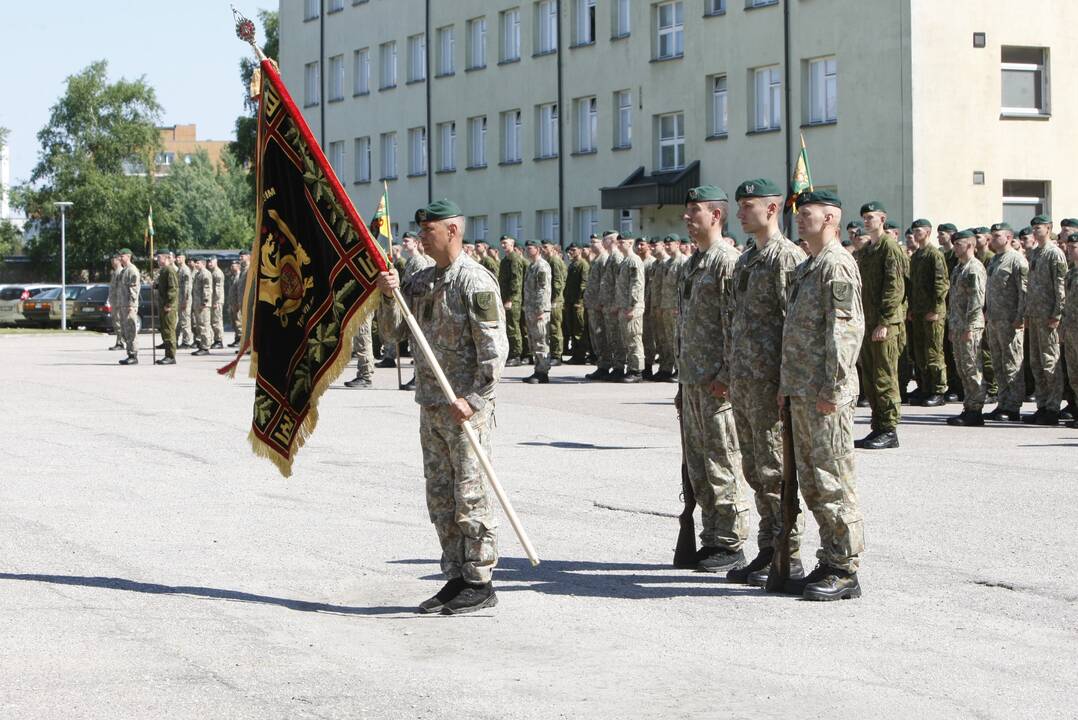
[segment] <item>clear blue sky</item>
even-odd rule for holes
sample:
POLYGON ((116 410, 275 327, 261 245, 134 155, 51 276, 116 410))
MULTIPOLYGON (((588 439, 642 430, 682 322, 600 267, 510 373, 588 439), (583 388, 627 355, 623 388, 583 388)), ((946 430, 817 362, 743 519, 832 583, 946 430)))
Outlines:
MULTIPOLYGON (((47 2, 0 0, 0 126, 11 129, 12 183, 26 180, 38 158, 37 133, 48 120, 49 110, 63 92, 65 79, 99 58, 108 61, 110 79, 144 77, 156 91, 164 125, 195 123, 199 139, 232 140, 233 120, 244 111, 238 61, 251 52, 247 45, 236 39, 229 0, 54 0, 47 2)), ((259 8, 278 9, 274 0, 232 0, 231 4, 257 22, 256 12, 259 8)))

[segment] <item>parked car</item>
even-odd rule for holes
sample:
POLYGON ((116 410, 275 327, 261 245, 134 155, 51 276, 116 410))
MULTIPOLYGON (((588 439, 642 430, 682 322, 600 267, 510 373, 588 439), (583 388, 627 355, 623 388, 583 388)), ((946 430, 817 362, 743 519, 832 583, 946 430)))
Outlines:
POLYGON ((68 326, 74 327, 73 314, 73 303, 90 286, 82 284, 75 284, 54 288, 41 293, 23 302, 23 312, 24 320, 22 324, 29 327, 60 327, 63 308, 61 300, 61 291, 67 300, 67 306, 68 326))
POLYGON ((109 294, 110 286, 106 284, 96 284, 90 286, 72 303, 74 307, 69 311, 70 323, 89 329, 108 332, 112 332, 112 308, 109 302, 109 294))
POLYGON ((36 296, 45 291, 58 287, 56 284, 40 283, 33 284, 17 284, 9 285, 0 290, 0 326, 5 325, 13 326, 21 324, 26 321, 22 311, 23 302, 36 296))

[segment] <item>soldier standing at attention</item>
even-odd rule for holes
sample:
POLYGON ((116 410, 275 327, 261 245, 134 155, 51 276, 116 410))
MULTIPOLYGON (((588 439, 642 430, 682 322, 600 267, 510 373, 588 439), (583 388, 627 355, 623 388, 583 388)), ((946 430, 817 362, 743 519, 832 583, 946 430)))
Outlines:
POLYGON ((569 346, 565 349, 571 353, 569 364, 582 365, 587 362, 588 346, 586 334, 587 328, 585 313, 585 299, 587 292, 590 267, 585 257, 586 247, 582 242, 568 247, 568 254, 570 259, 564 292, 564 325, 569 346))
POLYGON ((239 259, 239 271, 231 287, 231 304, 233 316, 232 320, 234 325, 234 340, 228 347, 238 347, 242 339, 242 320, 243 302, 250 262, 250 251, 240 251, 239 259))
POLYGON ((506 331, 508 339, 509 357, 505 367, 516 367, 521 365, 521 357, 523 350, 523 343, 521 334, 523 277, 523 266, 515 252, 515 239, 507 235, 502 235, 500 242, 504 254, 499 266, 498 278, 503 305, 506 317, 506 331))
POLYGON ((885 449, 898 447, 897 425, 900 419, 900 401, 898 369, 904 312, 906 254, 884 230, 887 214, 882 202, 874 201, 861 206, 861 215, 871 241, 860 253, 857 261, 862 284, 862 299, 866 332, 871 331, 861 348, 861 360, 865 375, 864 389, 872 411, 871 432, 867 437, 856 442, 854 446, 869 449, 885 449))
POLYGON ((702 518, 701 545, 697 558, 699 571, 727 574, 746 565, 742 547, 746 539, 748 505, 742 494, 742 466, 732 406, 719 379, 726 374, 725 325, 729 317, 728 300, 737 253, 724 242, 721 232, 728 214, 728 197, 720 187, 702 186, 688 190, 684 218, 688 232, 699 248, 687 263, 679 291, 679 389, 675 398, 675 406, 681 418, 683 458, 702 518))
MULTIPOLYGON (((419 605, 421 613, 459 614, 494 606, 498 602, 492 584, 492 572, 498 560, 492 501, 477 458, 460 426, 470 420, 483 448, 489 453, 496 390, 507 355, 504 312, 498 300, 498 283, 476 262, 463 254, 461 244, 465 222, 459 206, 442 199, 415 213, 434 265, 419 272, 404 294, 456 395, 455 401, 448 404, 432 370, 422 353, 416 353, 416 401, 420 406, 420 438, 422 447, 428 511, 442 547, 441 568, 448 581, 438 593, 419 605)), ((388 296, 379 307, 379 326, 389 339, 399 339, 404 333, 404 319, 399 307, 388 296)), ((400 285, 394 270, 379 275, 378 287, 387 296, 400 285)))
MULTIPOLYGON (((1071 388, 1078 388, 1078 233, 1073 233, 1068 236, 1066 244, 1070 267, 1065 279, 1065 294, 1072 300, 1065 304, 1060 325, 1061 343, 1066 355, 1066 363, 1071 388)), ((1068 422, 1068 427, 1078 429, 1078 419, 1068 422)))
POLYGON ((190 349, 193 345, 191 314, 192 290, 192 272, 186 262, 186 254, 180 250, 176 255, 176 267, 178 278, 178 314, 177 331, 178 349, 190 349))
POLYGON ((933 227, 927 219, 918 219, 911 225, 913 241, 916 247, 910 262, 909 320, 911 329, 910 343, 917 380, 916 404, 934 408, 943 405, 947 387, 946 362, 944 354, 944 336, 947 314, 947 295, 950 284, 945 258, 932 235, 933 227))
POLYGON ((682 254, 680 237, 675 234, 665 236, 663 244, 668 258, 664 264, 657 314, 659 321, 658 327, 659 345, 658 371, 653 379, 659 382, 675 382, 676 374, 678 310, 679 287, 682 271, 688 258, 682 254))
POLYGON ((548 376, 550 364, 549 348, 546 341, 548 334, 547 325, 552 311, 551 294, 552 275, 550 265, 543 256, 540 241, 530 240, 525 243, 525 253, 529 264, 524 276, 523 291, 523 311, 529 335, 532 340, 532 351, 535 364, 535 369, 532 375, 524 379, 525 384, 545 384, 549 382, 548 376))
MULTIPOLYGON (((743 229, 755 238, 750 248, 738 258, 733 272, 732 307, 726 343, 726 362, 717 382, 719 391, 730 396, 741 453, 741 464, 746 481, 753 490, 760 519, 757 557, 744 568, 730 570, 727 580, 765 586, 776 540, 781 530, 781 498, 783 438, 779 409, 775 401, 779 388, 783 328, 787 307, 788 288, 795 268, 806 259, 806 254, 779 231, 779 222, 783 207, 783 191, 771 180, 756 179, 743 182, 734 192, 738 207, 737 217, 743 229)), ((803 578, 799 544, 804 522, 798 514, 799 521, 790 534, 790 578, 803 578)))
POLYGON ((624 367, 624 375, 617 380, 627 383, 641 382, 644 356, 643 347, 643 324, 645 281, 645 273, 643 261, 633 250, 635 244, 632 238, 619 236, 618 249, 623 258, 618 270, 615 286, 615 305, 621 343, 619 356, 615 357, 615 376, 619 367, 624 367))
POLYGON ((633 252, 642 261, 644 284, 644 296, 642 318, 642 379, 650 380, 652 376, 652 368, 655 358, 655 347, 651 296, 654 284, 655 258, 652 253, 652 241, 646 237, 641 237, 636 239, 633 252))
POLYGON ((657 380, 652 371, 652 364, 659 362, 661 358, 663 339, 663 327, 661 305, 664 279, 666 274, 667 259, 664 240, 656 236, 650 239, 649 246, 652 263, 646 276, 645 295, 645 341, 649 340, 650 331, 650 355, 648 350, 649 344, 645 342, 645 367, 643 377, 650 380, 657 380))
POLYGON ((988 264, 985 309, 987 339, 998 386, 997 407, 983 418, 994 421, 1020 421, 1020 409, 1025 397, 1025 380, 1023 370, 1024 321, 1027 287, 1028 265, 1022 255, 1011 247, 1014 232, 1006 222, 992 225, 991 247, 994 254, 988 264))
POLYGON ((799 195, 797 221, 798 235, 808 241, 810 257, 795 269, 783 336, 779 403, 789 397, 798 481, 803 498, 819 525, 820 543, 817 568, 802 580, 789 582, 787 590, 800 591, 805 599, 826 601, 861 597, 857 573, 864 546, 863 521, 857 497, 852 439, 854 405, 858 388, 855 364, 866 328, 861 302, 860 278, 856 262, 838 243, 842 204, 834 192, 818 191, 799 195))
POLYGON ((849 244, 843 246, 854 247, 857 243, 858 237, 864 229, 864 224, 860 219, 855 219, 846 224, 846 228, 849 244))
POLYGON ((359 325, 353 338, 353 353, 357 358, 357 372, 355 378, 344 382, 345 386, 351 388, 368 388, 372 386, 372 380, 374 365, 372 333, 373 314, 368 314, 359 325))
POLYGON ((225 279, 224 274, 219 267, 216 257, 209 257, 207 261, 207 269, 211 276, 211 298, 210 321, 212 332, 212 340, 211 349, 222 349, 224 336, 223 321, 223 307, 225 295, 225 279))
POLYGON ((982 264, 974 260, 976 241, 973 233, 967 230, 954 234, 953 243, 958 265, 952 274, 948 304, 948 322, 952 346, 955 350, 956 363, 964 391, 963 413, 947 420, 948 425, 973 427, 985 425, 982 413, 985 397, 980 358, 982 336, 984 329, 984 308, 987 278, 987 272, 982 264))
POLYGON ((586 380, 600 381, 607 379, 611 372, 607 344, 610 338, 606 335, 601 298, 602 280, 609 264, 609 257, 602 238, 594 234, 589 239, 591 255, 586 289, 584 295, 584 306, 588 316, 588 329, 592 352, 596 358, 597 370, 585 375, 586 380))
POLYGON ((155 362, 159 365, 172 365, 176 363, 175 357, 177 347, 176 328, 177 324, 178 308, 179 277, 169 253, 164 251, 158 253, 157 258, 159 269, 156 285, 158 297, 158 304, 161 314, 161 329, 162 343, 164 347, 164 357, 155 362))
POLYGON ((475 244, 476 248, 476 258, 481 265, 491 272, 494 277, 498 277, 499 267, 499 262, 492 257, 490 245, 484 240, 477 240, 475 244))
MULTIPOLYGON (((947 391, 944 397, 946 403, 958 402, 961 389, 961 384, 955 364, 953 349, 950 343, 949 332, 945 326, 944 339, 944 354, 947 382, 947 391)), ((953 272, 957 262, 951 239, 958 231, 955 225, 951 223, 942 223, 937 226, 937 241, 945 260, 948 279, 953 272)), ((943 318, 946 322, 946 313, 943 318)))
POLYGON ((112 255, 108 300, 111 310, 111 319, 115 340, 114 345, 108 349, 113 350, 124 350, 123 337, 123 328, 122 319, 118 311, 119 297, 119 278, 123 268, 121 262, 119 253, 112 255))
POLYGON ((601 279, 600 296, 607 356, 605 363, 611 370, 603 379, 610 381, 619 381, 625 376, 624 367, 624 342, 622 338, 618 310, 616 306, 616 287, 622 264, 626 259, 618 246, 619 234, 615 231, 607 231, 603 237, 603 246, 608 256, 601 279))
POLYGON ((198 257, 195 261, 195 268, 192 279, 192 301, 194 333, 197 348, 191 355, 200 356, 209 354, 210 334, 210 307, 212 300, 213 288, 213 278, 206 266, 206 260, 198 257))
POLYGON ((138 364, 138 353, 137 340, 138 328, 137 324, 141 279, 140 274, 132 262, 132 251, 126 247, 119 251, 120 270, 117 275, 117 303, 114 307, 114 314, 119 316, 121 323, 121 334, 127 357, 118 362, 122 365, 138 364))
POLYGON ((561 255, 560 247, 552 241, 543 241, 541 254, 548 262, 551 272, 551 279, 550 300, 551 304, 548 328, 549 337, 548 350, 550 366, 561 366, 564 353, 563 314, 564 308, 564 296, 566 280, 568 269, 561 255))
POLYGON ((1035 382, 1037 412, 1022 419, 1027 424, 1054 426, 1058 424, 1063 380, 1059 365, 1060 357, 1059 326, 1064 306, 1067 269, 1066 260, 1051 236, 1051 220, 1045 214, 1032 218, 1031 225, 1037 248, 1030 267, 1026 308, 1026 322, 1030 331, 1030 358, 1035 382))

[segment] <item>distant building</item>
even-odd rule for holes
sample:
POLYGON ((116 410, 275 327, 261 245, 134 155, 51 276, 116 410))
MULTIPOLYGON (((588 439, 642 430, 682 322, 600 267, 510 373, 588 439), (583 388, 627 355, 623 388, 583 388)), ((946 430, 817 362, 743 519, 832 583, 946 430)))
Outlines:
MULTIPOLYGON (((157 128, 160 134, 162 149, 155 157, 155 176, 163 176, 168 174, 172 166, 181 162, 189 163, 200 149, 207 153, 212 164, 216 166, 220 164, 222 153, 229 143, 225 141, 197 139, 196 124, 188 124, 157 128)), ((128 162, 125 166, 125 173, 129 175, 143 175, 144 171, 139 164, 128 162)))

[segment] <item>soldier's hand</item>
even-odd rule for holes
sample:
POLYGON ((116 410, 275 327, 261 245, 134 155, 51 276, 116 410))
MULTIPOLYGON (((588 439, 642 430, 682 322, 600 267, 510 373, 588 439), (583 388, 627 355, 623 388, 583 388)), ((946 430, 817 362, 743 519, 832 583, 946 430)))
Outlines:
POLYGON ((1048 328, 1053 330, 1057 329, 1060 323, 1060 319, 1053 318, 1048 320, 1047 325, 1048 328))
POLYGON ((385 272, 380 272, 377 281, 377 285, 380 291, 385 295, 392 295, 394 290, 399 288, 399 277, 395 268, 391 268, 385 272))
POLYGON ((509 310, 512 308, 512 301, 507 301, 503 303, 504 309, 509 310))
POLYGON ((729 390, 727 385, 719 381, 712 381, 709 386, 710 391, 714 397, 720 400, 726 399, 728 396, 729 390))
POLYGON ((463 425, 474 413, 474 411, 466 400, 458 397, 450 407, 450 412, 453 418, 459 425, 463 425))
POLYGON ((872 337, 872 341, 877 342, 882 342, 886 340, 888 335, 888 328, 883 325, 879 325, 873 330, 872 337))
POLYGON ((925 319, 930 322, 935 322, 940 318, 939 313, 934 312, 930 312, 925 315, 925 319))
POLYGON ((838 405, 818 398, 816 402, 816 411, 823 415, 832 415, 836 410, 838 405))
POLYGON ((628 319, 632 319, 633 315, 633 311, 631 309, 629 310, 624 311, 624 316, 628 319))

